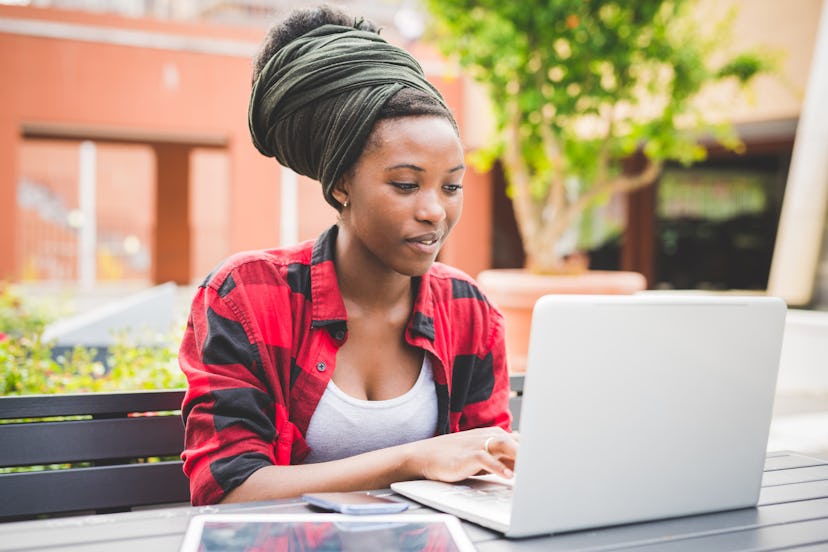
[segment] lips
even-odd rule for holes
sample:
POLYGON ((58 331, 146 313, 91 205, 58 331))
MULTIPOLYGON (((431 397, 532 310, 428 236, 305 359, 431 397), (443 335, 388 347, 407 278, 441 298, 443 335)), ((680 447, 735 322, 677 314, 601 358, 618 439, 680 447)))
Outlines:
POLYGON ((431 253, 440 245, 442 234, 435 232, 428 233, 409 238, 406 241, 420 251, 424 253, 431 253))
POLYGON ((436 232, 429 233, 414 237, 408 239, 408 241, 422 244, 427 245, 431 245, 440 241, 441 235, 436 232))

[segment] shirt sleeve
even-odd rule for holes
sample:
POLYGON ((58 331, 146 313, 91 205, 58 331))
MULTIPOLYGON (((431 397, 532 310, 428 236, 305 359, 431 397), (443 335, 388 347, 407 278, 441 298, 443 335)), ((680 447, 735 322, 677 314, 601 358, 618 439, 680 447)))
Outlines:
POLYGON ((505 346, 505 334, 503 317, 496 309, 492 308, 489 321, 491 330, 485 342, 481 344, 481 352, 475 356, 468 388, 465 405, 462 411, 459 422, 460 430, 472 429, 480 427, 500 427, 507 431, 511 431, 512 416, 509 407, 511 388, 505 346))
POLYGON ((237 286, 222 285, 217 287, 205 285, 199 288, 191 306, 191 312, 179 352, 179 363, 188 381, 182 411, 185 427, 184 471, 190 480, 191 500, 194 505, 212 504, 220 501, 225 494, 246 480, 252 473, 265 466, 277 463, 273 446, 276 439, 275 412, 280 402, 265 382, 259 344, 251 335, 250 322, 227 300, 228 288, 240 293, 237 286))

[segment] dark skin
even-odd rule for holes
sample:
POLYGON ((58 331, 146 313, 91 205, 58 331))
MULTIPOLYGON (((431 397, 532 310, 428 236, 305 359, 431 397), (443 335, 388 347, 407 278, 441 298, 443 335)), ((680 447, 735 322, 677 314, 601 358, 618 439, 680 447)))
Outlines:
MULTIPOLYGON (((444 117, 420 116, 379 121, 366 148, 355 165, 337 184, 333 196, 343 205, 336 247, 338 281, 348 314, 348 338, 339 350, 333 380, 347 394, 359 399, 384 400, 403 395, 415 384, 423 361, 423 351, 406 344, 404 331, 412 310, 411 278, 427 272, 462 212, 462 178, 465 170, 462 146, 452 125, 444 117)), ((388 487, 392 482, 422 478, 454 482, 484 471, 511 478, 518 447, 517 437, 495 427, 459 432, 374 451, 328 463, 263 467, 225 497, 224 502, 250 501, 290 497, 316 491, 347 491, 388 487), (489 453, 483 449, 488 440, 489 453)))

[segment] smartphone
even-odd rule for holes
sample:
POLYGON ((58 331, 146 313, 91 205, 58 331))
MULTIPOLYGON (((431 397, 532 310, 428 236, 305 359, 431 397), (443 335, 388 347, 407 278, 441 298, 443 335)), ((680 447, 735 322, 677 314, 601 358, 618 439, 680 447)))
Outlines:
POLYGON ((363 492, 321 492, 319 493, 310 493, 302 495, 302 499, 309 504, 325 510, 346 514, 357 515, 386 514, 402 512, 409 507, 406 503, 368 494, 363 492))

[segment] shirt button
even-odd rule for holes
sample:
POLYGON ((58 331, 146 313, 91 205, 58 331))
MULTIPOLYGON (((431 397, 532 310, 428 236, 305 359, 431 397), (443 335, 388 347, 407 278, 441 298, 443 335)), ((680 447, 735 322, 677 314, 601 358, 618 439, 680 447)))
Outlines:
POLYGON ((324 372, 326 369, 326 363, 324 362, 318 362, 316 365, 316 369, 321 372, 324 372))
POLYGON ((341 341, 344 340, 345 336, 345 332, 343 330, 339 330, 337 331, 336 331, 334 336, 337 341, 341 341))

